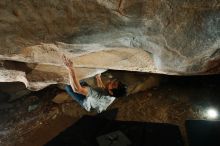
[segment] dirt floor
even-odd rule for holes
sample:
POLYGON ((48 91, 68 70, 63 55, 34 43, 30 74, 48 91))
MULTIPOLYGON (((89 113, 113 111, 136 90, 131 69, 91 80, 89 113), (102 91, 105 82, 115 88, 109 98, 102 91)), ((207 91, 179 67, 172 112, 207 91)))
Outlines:
MULTIPOLYGON (((119 99, 112 104, 109 108, 118 108, 119 110, 117 117, 117 120, 130 121, 140 121, 164 123, 169 123, 178 125, 182 133, 184 139, 185 145, 187 145, 187 141, 185 129, 185 119, 208 119, 206 112, 207 109, 212 107, 220 111, 220 75, 216 75, 214 76, 179 77, 171 76, 162 76, 159 86, 146 91, 142 92, 119 99)), ((0 145, 7 146, 40 146, 44 144, 76 121, 81 117, 86 114, 92 115, 97 113, 89 113, 80 107, 76 102, 72 101, 60 104, 55 104, 50 100, 56 95, 63 91, 53 86, 52 86, 38 92, 34 92, 27 96, 21 99, 19 99, 13 102, 13 107, 0 110, 1 114, 0 135, 0 145), (31 110, 32 105, 37 105, 37 107, 31 110)))

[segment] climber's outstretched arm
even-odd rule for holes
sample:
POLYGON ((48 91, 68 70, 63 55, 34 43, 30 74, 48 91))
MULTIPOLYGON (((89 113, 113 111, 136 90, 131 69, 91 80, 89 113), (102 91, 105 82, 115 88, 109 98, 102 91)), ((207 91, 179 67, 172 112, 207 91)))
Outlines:
POLYGON ((70 84, 74 91, 75 88, 75 91, 86 96, 88 95, 88 89, 85 87, 81 86, 79 81, 75 72, 75 70, 73 66, 73 62, 64 55, 63 56, 63 61, 69 72, 70 84))

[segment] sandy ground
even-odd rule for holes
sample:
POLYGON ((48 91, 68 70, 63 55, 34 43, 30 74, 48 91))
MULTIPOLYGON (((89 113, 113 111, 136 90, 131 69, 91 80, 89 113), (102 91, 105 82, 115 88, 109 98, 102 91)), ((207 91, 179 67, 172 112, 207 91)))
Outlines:
MULTIPOLYGON (((214 76, 182 77, 166 76, 162 76, 161 82, 158 87, 142 92, 122 98, 113 103, 109 108, 118 108, 119 110, 117 117, 117 120, 132 121, 140 121, 164 123, 169 123, 178 125, 182 133, 184 139, 185 145, 187 145, 187 141, 184 124, 186 119, 208 119, 206 111, 210 106, 220 110, 220 75, 214 76)), ((54 96, 62 91, 53 86, 41 91, 33 94, 32 96, 37 96, 39 101, 38 106, 36 109, 30 112, 27 111, 28 106, 34 100, 28 97, 18 100, 14 104, 18 109, 15 114, 20 116, 10 116, 7 121, 1 120, 0 129, 0 144, 6 146, 16 145, 17 146, 41 146, 72 124, 85 114, 96 114, 94 113, 89 113, 80 107, 76 102, 72 101, 61 104, 52 103, 51 100, 54 96)), ((2 112, 1 116, 10 111, 11 110, 2 112)), ((5 116, 6 120, 7 116, 5 116)))

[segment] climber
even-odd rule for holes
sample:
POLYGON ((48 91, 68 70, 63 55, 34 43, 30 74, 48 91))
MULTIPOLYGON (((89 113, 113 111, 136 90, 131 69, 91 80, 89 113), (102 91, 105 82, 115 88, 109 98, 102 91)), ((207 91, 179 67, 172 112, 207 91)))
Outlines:
POLYGON ((73 62, 65 56, 63 54, 63 61, 69 73, 70 83, 70 85, 67 85, 65 88, 68 94, 83 107, 88 111, 95 110, 99 113, 107 109, 107 108, 115 99, 123 96, 126 95, 126 89, 127 89, 126 85, 115 79, 110 81, 105 85, 103 83, 100 74, 96 75, 96 79, 98 88, 93 88, 83 81, 79 82, 73 66, 73 62))

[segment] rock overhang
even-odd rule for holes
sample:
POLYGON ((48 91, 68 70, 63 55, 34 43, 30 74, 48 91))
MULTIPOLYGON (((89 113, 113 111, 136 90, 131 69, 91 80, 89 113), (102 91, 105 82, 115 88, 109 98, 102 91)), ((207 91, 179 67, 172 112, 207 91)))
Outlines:
POLYGON ((0 39, 1 81, 19 81, 24 82, 26 86, 35 86, 54 84, 61 82, 66 83, 68 79, 60 58, 61 54, 65 54, 73 60, 78 70, 81 79, 89 77, 109 69, 118 70, 124 70, 156 73, 172 75, 187 75, 218 74, 220 71, 220 10, 220 6, 219 2, 212 0, 208 2, 202 1, 189 1, 167 0, 163 1, 157 0, 153 1, 145 0, 115 0, 111 1, 103 0, 74 0, 58 1, 60 0, 30 1, 25 0, 17 1, 12 1, 2 0, 0 3, 1 12, 0 23, 0 39), (15 66, 23 63, 23 66, 28 66, 29 70, 13 68, 8 69, 4 64, 11 63, 15 66))

